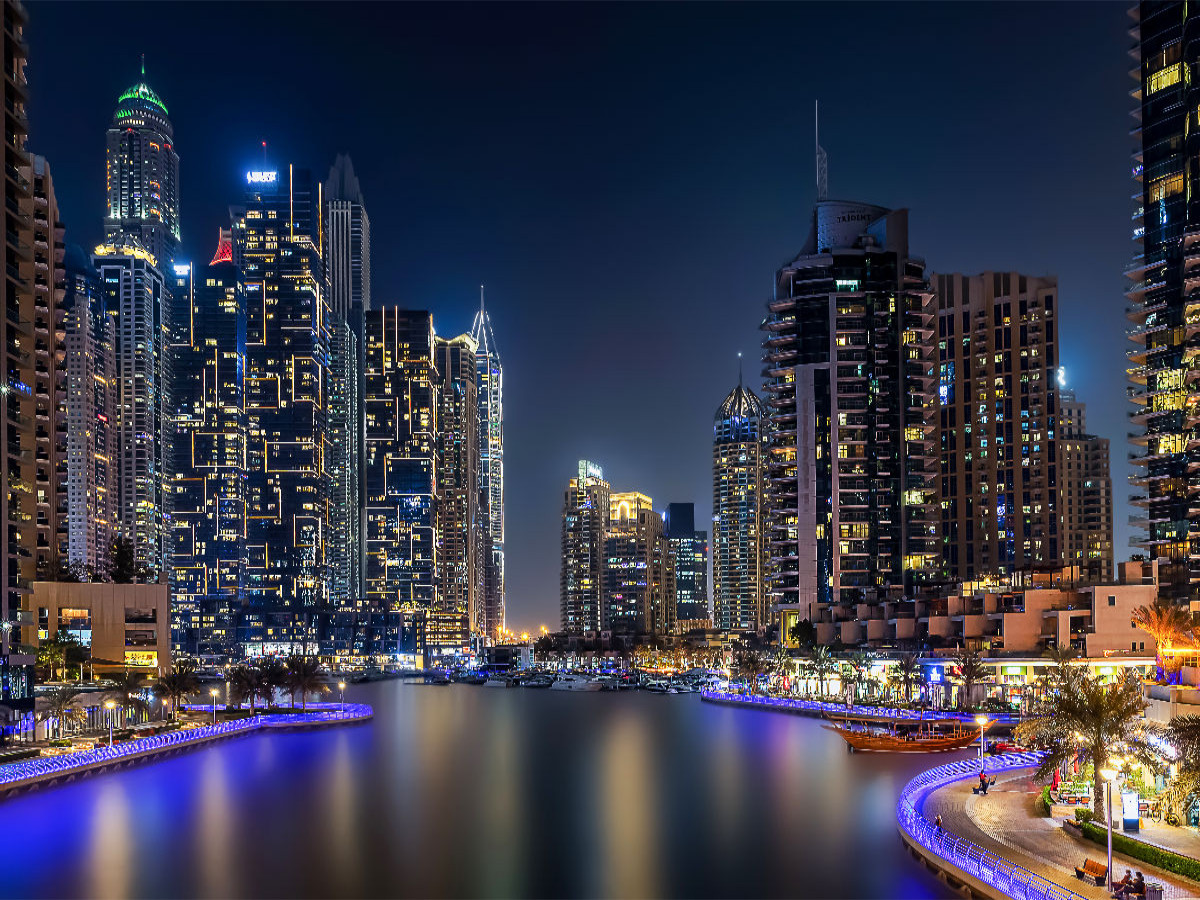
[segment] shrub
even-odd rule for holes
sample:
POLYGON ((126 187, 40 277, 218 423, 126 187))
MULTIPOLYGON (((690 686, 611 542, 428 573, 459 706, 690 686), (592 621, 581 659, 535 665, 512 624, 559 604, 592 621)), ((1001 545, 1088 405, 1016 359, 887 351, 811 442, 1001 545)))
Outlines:
POLYGON ((1040 798, 1040 814, 1044 817, 1049 817, 1051 814, 1052 801, 1050 795, 1051 791, 1049 786, 1044 786, 1041 791, 1040 798))
POLYGON ((1091 809, 1081 808, 1075 809, 1075 817, 1076 821, 1082 824, 1092 823, 1095 817, 1094 813, 1091 809))
MULTIPOLYGON (((1129 837, 1114 830, 1112 837, 1114 851, 1187 878, 1200 881, 1200 860, 1174 853, 1129 837)), ((1106 829, 1092 822, 1085 822, 1082 826, 1083 833, 1090 840, 1101 845, 1107 845, 1107 833, 1106 829)))

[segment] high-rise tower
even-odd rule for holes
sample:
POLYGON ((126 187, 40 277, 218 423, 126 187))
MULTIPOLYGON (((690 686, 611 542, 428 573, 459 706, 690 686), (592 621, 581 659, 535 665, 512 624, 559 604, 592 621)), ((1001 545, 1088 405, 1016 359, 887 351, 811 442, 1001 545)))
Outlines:
POLYGON ((767 592, 764 545, 764 496, 766 465, 764 407, 759 398, 739 382, 719 406, 714 418, 713 466, 713 626, 722 629, 756 629, 767 625, 767 592))
POLYGON ((362 467, 364 453, 363 398, 365 387, 364 313, 371 309, 370 225, 359 183, 348 155, 339 154, 324 185, 326 207, 325 256, 330 292, 330 343, 331 355, 330 414, 331 460, 331 595, 336 607, 360 603, 365 597, 363 577, 364 554, 365 500, 362 467))
POLYGON ((107 209, 104 226, 107 239, 123 233, 132 236, 155 257, 163 271, 169 271, 180 242, 178 157, 174 144, 173 129, 166 106, 156 92, 146 84, 143 60, 142 79, 120 95, 106 138, 106 173, 107 209))
POLYGON ((603 618, 603 582, 605 567, 605 546, 610 510, 610 486, 604 479, 601 467, 586 460, 579 460, 577 476, 571 479, 564 496, 561 538, 560 609, 562 630, 573 633, 601 630, 603 618))
POLYGON ((676 615, 678 620, 696 622, 711 618, 708 599, 708 532, 704 530, 695 530, 694 503, 670 503, 664 521, 664 531, 674 558, 676 593, 676 615))
POLYGON ((480 431, 482 514, 485 525, 485 561, 483 617, 480 623, 481 632, 494 641, 505 624, 505 571, 503 391, 503 369, 490 318, 484 306, 484 293, 480 288, 480 307, 473 324, 471 336, 477 343, 476 362, 480 431))
POLYGON ((776 602, 798 603, 811 621, 842 622, 842 641, 854 645, 861 640, 856 623, 826 607, 876 601, 936 577, 940 563, 934 497, 932 427, 936 309, 923 261, 909 254, 907 212, 859 203, 821 201, 814 206, 812 231, 799 255, 780 269, 764 323, 763 360, 768 413, 771 592, 776 602))
POLYGON ((1200 480, 1195 464, 1200 407, 1193 389, 1197 351, 1200 347, 1200 294, 1196 292, 1200 244, 1200 194, 1196 189, 1196 163, 1200 142, 1196 111, 1200 103, 1200 82, 1190 77, 1200 59, 1200 45, 1191 39, 1200 25, 1200 11, 1184 2, 1142 2, 1132 9, 1138 66, 1134 70, 1138 147, 1132 160, 1137 202, 1132 235, 1136 245, 1127 293, 1134 348, 1128 351, 1131 398, 1136 407, 1130 418, 1139 431, 1133 436, 1136 495, 1131 502, 1145 511, 1131 520, 1144 531, 1137 543, 1152 557, 1169 561, 1159 565, 1160 595, 1180 600, 1193 596, 1200 574, 1200 516, 1196 501, 1200 480))
POLYGON ((247 417, 247 536, 246 603, 241 640, 254 652, 288 652, 314 641, 314 615, 329 608, 329 572, 328 561, 330 475, 328 467, 329 318, 321 242, 321 185, 308 171, 289 166, 285 169, 248 172, 245 206, 233 215, 232 261, 242 272, 247 314, 245 402, 247 417))

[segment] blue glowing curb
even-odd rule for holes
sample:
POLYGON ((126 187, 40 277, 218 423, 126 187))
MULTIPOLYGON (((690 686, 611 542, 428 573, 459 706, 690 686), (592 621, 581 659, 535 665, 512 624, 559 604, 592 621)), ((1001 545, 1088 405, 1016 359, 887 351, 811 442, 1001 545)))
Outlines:
MULTIPOLYGON (((703 699, 713 702, 760 707, 815 715, 828 714, 879 717, 905 721, 956 720, 974 723, 974 718, 954 711, 916 711, 886 707, 857 705, 847 706, 843 703, 808 700, 720 691, 705 690, 700 693, 703 699)), ((992 717, 998 721, 1009 723, 1016 721, 1015 717, 1001 714, 992 717)))
MULTIPOLYGON (((293 727, 365 720, 373 715, 373 709, 367 704, 345 704, 344 713, 337 703, 309 704, 316 708, 297 714, 261 714, 242 719, 160 734, 77 753, 22 761, 0 766, 0 789, 15 787, 24 783, 80 773, 115 762, 134 759, 173 748, 183 748, 216 739, 273 727, 293 727)), ((202 711, 212 708, 196 705, 187 708, 202 711)))
MULTIPOLYGON (((923 815, 922 810, 926 798, 934 791, 957 781, 976 778, 979 772, 979 759, 973 758, 940 766, 926 772, 909 782, 901 793, 897 808, 897 823, 908 839, 1003 895, 1018 900, 1086 900, 1083 896, 1013 863, 967 840, 936 826, 923 815)), ((1000 755, 988 759, 985 764, 986 772, 998 772, 1037 765, 1043 755, 1039 752, 1020 752, 1000 755)))

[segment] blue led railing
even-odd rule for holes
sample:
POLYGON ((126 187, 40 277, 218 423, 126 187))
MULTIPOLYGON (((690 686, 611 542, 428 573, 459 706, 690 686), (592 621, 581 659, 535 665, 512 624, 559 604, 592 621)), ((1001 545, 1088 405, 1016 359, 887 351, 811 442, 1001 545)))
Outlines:
MULTIPOLYGON (((940 766, 926 772, 909 782, 901 793, 897 808, 898 825, 910 839, 934 855, 963 871, 1002 894, 1015 900, 1084 900, 1083 896, 1011 862, 1004 858, 946 830, 938 827, 924 816, 922 811, 925 800, 934 791, 957 781, 976 778, 979 772, 979 759, 973 758, 940 766)), ((1039 752, 1018 752, 991 757, 985 764, 986 771, 991 773, 1038 765, 1043 755, 1039 752)))
MULTIPOLYGON (((185 747, 217 738, 252 732, 262 728, 318 724, 347 720, 352 721, 370 718, 374 712, 369 705, 346 703, 343 708, 338 704, 322 703, 307 712, 296 714, 259 714, 252 717, 154 735, 82 752, 16 762, 0 766, 0 788, 48 777, 76 773, 107 763, 128 759, 174 747, 185 747)), ((210 710, 210 706, 195 705, 186 707, 199 712, 210 710)))
MULTIPOLYGON (((738 693, 734 692, 705 690, 701 692, 702 699, 711 701, 817 714, 822 713, 880 718, 893 718, 899 720, 957 720, 974 722, 974 717, 953 711, 917 711, 887 707, 855 705, 847 706, 843 703, 738 693)), ((1012 716, 993 714, 993 718, 1003 722, 1016 721, 1012 716)))

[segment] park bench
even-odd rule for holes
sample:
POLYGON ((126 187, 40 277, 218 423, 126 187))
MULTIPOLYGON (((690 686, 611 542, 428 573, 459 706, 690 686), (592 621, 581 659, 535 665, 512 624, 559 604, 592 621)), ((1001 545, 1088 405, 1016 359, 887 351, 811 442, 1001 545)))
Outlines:
POLYGON ((1076 877, 1084 881, 1089 881, 1098 886, 1104 885, 1108 872, 1107 865, 1087 858, 1082 868, 1077 866, 1075 868, 1076 877))

